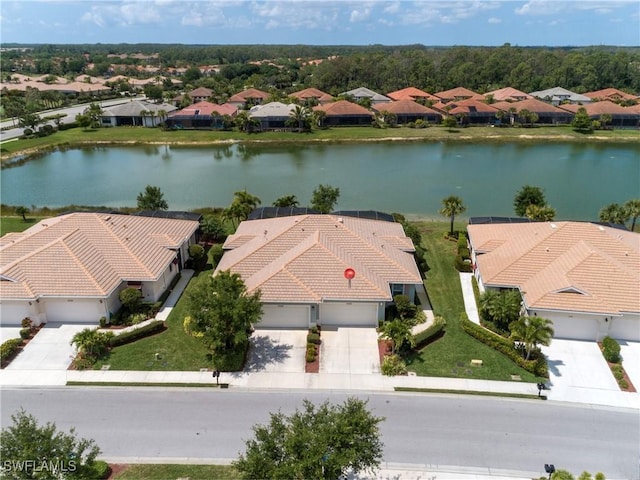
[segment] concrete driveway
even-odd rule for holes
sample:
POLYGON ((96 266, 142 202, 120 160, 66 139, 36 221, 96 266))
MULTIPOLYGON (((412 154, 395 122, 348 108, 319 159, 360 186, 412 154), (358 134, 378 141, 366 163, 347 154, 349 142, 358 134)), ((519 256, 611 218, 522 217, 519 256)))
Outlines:
POLYGON ((621 348, 622 363, 625 370, 636 390, 640 392, 640 342, 619 341, 621 348))
POLYGON ((245 372, 295 373, 304 373, 305 369, 306 337, 308 332, 306 329, 290 330, 264 329, 256 329, 251 338, 251 344, 248 362, 245 367, 245 372))
POLYGON ((552 389, 548 393, 548 398, 553 400, 574 401, 621 393, 616 381, 607 364, 596 342, 559 339, 553 339, 549 347, 542 347, 544 354, 548 357, 549 371, 549 384, 552 389))
POLYGON ((66 371, 70 364, 76 352, 75 347, 70 345, 71 340, 76 333, 87 328, 95 328, 97 325, 77 324, 59 324, 47 323, 26 346, 23 350, 6 368, 6 370, 39 370, 52 371, 50 370, 66 371))
POLYGON ((380 367, 378 345, 378 335, 375 328, 360 327, 346 328, 339 328, 323 327, 321 332, 320 373, 361 374, 374 374, 380 372, 380 367))

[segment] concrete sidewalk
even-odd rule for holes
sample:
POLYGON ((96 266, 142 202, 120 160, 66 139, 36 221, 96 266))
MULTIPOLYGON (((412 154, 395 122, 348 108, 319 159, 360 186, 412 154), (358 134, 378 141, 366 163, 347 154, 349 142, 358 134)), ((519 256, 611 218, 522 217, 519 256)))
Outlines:
MULTIPOLYGON (((346 480, 414 480, 419 479, 430 480, 529 480, 545 476, 544 472, 530 472, 500 469, 424 464, 406 464, 387 462, 382 462, 379 469, 371 474, 347 475, 346 480)), ((223 458, 162 457, 100 457, 100 459, 112 464, 163 464, 186 465, 231 465, 235 459, 223 458)))

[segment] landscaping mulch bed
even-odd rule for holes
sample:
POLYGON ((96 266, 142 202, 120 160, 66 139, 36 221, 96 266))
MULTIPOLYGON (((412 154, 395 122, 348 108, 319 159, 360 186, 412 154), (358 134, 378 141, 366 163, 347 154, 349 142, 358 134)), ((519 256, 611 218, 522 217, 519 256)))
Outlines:
POLYGON ((319 373, 320 359, 320 347, 318 344, 317 349, 317 351, 315 359, 313 362, 306 362, 305 360, 305 373, 319 373))
POLYGON ((21 353, 26 346, 45 325, 45 323, 32 327, 30 337, 23 339, 21 345, 19 345, 13 354, 8 357, 2 359, 0 365, 0 369, 4 369, 21 353))
POLYGON ((383 361, 385 356, 390 355, 392 350, 392 342, 393 341, 389 340, 380 339, 379 341, 378 339, 378 343, 379 357, 380 363, 381 365, 383 361))
MULTIPOLYGON (((627 389, 620 387, 621 392, 622 391, 630 392, 634 393, 637 392, 637 391, 630 378, 623 367, 622 368, 622 372, 624 381, 626 381, 627 385, 627 389)), ((607 362, 609 367, 612 371, 613 374, 613 367, 618 365, 621 366, 621 364, 616 364, 608 362, 607 362)))

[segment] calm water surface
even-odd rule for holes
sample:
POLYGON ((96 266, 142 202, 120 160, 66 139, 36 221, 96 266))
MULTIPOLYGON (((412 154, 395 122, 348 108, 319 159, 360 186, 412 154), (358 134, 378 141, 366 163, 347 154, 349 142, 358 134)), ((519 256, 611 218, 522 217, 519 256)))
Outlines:
POLYGON ((437 218, 441 199, 452 194, 460 196, 468 208, 464 216, 487 215, 513 215, 513 196, 524 183, 543 187, 549 204, 557 209, 557 219, 596 220, 599 209, 606 204, 640 197, 640 145, 578 144, 553 143, 537 144, 376 143, 352 145, 320 145, 275 147, 234 145, 191 148, 164 146, 96 148, 51 153, 18 167, 3 169, 1 175, 1 200, 3 204, 28 206, 101 205, 113 207, 135 206, 137 194, 148 184, 160 186, 171 209, 187 209, 205 206, 228 206, 235 191, 245 189, 261 198, 263 205, 269 205, 279 196, 295 194, 302 205, 307 205, 314 188, 321 183, 339 187, 341 194, 337 209, 371 209, 437 218))

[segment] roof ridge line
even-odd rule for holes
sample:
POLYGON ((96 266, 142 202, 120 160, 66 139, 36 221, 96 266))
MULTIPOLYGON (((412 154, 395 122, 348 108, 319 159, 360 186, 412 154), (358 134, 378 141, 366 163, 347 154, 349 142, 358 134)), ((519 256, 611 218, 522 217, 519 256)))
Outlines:
POLYGON ((113 230, 107 227, 108 220, 112 217, 109 215, 107 220, 104 220, 98 216, 100 214, 95 214, 95 217, 98 221, 98 225, 100 225, 101 229, 106 230, 123 248, 136 264, 141 267, 141 270, 145 272, 149 277, 152 277, 150 270, 140 260, 137 255, 133 254, 130 247, 122 240, 120 238, 113 230))
MULTIPOLYGON (((73 258, 75 262, 87 276, 90 280, 96 287, 96 289, 106 295, 105 291, 96 281, 94 277, 91 273, 86 267, 83 262, 80 261, 74 251, 69 247, 65 241, 62 241, 63 248, 65 248, 68 252, 72 259, 73 258)), ((81 229, 77 228, 77 230, 71 233, 75 233, 81 229)), ((82 235, 85 240, 86 236, 82 235)), ((103 258, 101 254, 99 254, 102 259, 103 258)), ((96 253, 92 254, 96 256, 96 253)), ((69 237, 68 235, 65 239, 69 237)), ((107 264, 110 262, 106 262, 107 264)))

